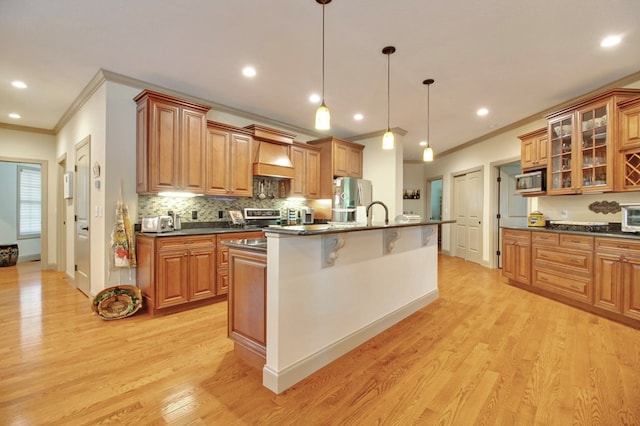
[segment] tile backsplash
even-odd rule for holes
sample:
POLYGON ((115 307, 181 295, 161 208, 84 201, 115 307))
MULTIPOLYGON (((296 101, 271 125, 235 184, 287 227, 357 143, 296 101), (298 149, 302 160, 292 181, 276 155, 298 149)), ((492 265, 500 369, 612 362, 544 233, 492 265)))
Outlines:
POLYGON ((545 216, 546 220, 594 221, 615 222, 621 222, 621 213, 597 213, 590 210, 589 205, 594 202, 599 201, 616 201, 619 203, 640 201, 640 197, 637 192, 631 192, 627 193, 608 193, 556 196, 537 197, 537 206, 533 206, 533 210, 540 210, 545 216))
MULTIPOLYGON (((168 197, 155 195, 138 195, 138 216, 136 222, 140 224, 142 217, 151 217, 161 215, 167 215, 169 210, 180 214, 182 223, 195 222, 226 222, 230 221, 228 210, 242 210, 249 207, 258 208, 276 208, 281 210, 281 217, 286 217, 286 208, 298 208, 307 205, 306 200, 279 198, 272 198, 260 199, 256 197, 248 198, 232 198, 200 196, 191 198, 168 197), (196 210, 198 219, 192 219, 192 214, 196 210)), ((258 180, 254 178, 254 193, 258 193, 257 188, 258 180)))

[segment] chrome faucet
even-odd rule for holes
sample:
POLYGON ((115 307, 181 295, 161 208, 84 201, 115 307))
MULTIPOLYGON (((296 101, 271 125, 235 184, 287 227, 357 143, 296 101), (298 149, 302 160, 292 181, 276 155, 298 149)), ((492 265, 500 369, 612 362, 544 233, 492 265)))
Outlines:
POLYGON ((372 215, 370 215, 370 210, 373 205, 377 204, 382 205, 385 211, 385 225, 388 225, 389 221, 388 216, 388 209, 386 205, 383 202, 379 201, 373 201, 366 207, 367 225, 367 226, 371 226, 372 224, 372 215))

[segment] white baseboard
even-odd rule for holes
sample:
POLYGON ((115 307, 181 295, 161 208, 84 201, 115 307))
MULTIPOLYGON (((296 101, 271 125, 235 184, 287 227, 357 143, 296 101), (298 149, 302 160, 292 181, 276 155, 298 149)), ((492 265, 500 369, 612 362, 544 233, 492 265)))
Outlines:
POLYGON ((282 392, 343 355, 431 303, 439 298, 439 290, 435 289, 431 292, 394 311, 313 354, 278 372, 265 365, 263 369, 263 385, 277 394, 282 392))

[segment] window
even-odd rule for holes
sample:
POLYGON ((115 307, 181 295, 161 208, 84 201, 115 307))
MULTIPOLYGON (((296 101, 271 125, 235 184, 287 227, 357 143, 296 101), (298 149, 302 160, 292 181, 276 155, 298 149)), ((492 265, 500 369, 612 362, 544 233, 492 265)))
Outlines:
POLYGON ((18 238, 22 239, 29 238, 39 238, 41 233, 41 174, 39 166, 31 165, 18 165, 18 238))

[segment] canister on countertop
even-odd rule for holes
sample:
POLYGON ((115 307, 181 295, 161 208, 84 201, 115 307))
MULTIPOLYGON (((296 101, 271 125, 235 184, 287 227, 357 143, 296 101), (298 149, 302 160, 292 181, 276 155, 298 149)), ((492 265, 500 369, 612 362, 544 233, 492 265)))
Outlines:
POLYGON ((545 227, 546 225, 546 221, 544 216, 541 212, 537 211, 533 211, 528 215, 527 222, 529 227, 545 227))

